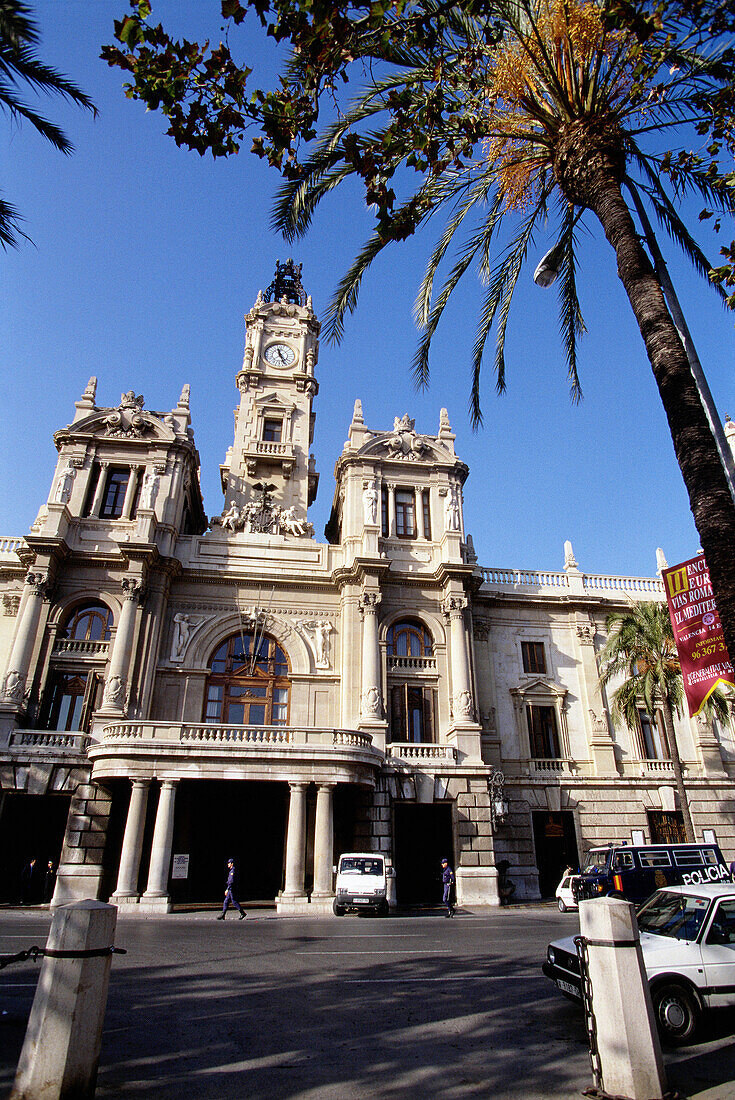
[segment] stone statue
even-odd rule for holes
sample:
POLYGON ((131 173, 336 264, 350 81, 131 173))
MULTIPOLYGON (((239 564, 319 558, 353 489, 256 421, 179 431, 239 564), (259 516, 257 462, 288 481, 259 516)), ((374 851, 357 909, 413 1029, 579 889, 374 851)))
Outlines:
POLYGON ((177 613, 174 617, 174 625, 175 623, 172 651, 172 658, 180 660, 183 656, 190 637, 190 618, 187 614, 177 613))
POLYGON ((287 533, 298 536, 303 536, 307 534, 307 527, 312 526, 298 517, 297 518, 295 505, 281 511, 278 519, 280 527, 287 533))
POLYGON ((448 492, 445 505, 445 514, 446 530, 451 531, 460 531, 460 513, 459 502, 456 488, 452 487, 448 492))
POLYGON ((316 651, 316 661, 317 667, 329 668, 330 646, 330 636, 332 629, 331 623, 327 621, 319 621, 315 623, 314 631, 316 651))
POLYGON ((377 520, 378 492, 374 482, 364 482, 363 499, 364 521, 365 525, 377 525, 377 520))
POLYGON ((239 510, 237 504, 233 501, 228 509, 223 514, 221 518, 221 526, 234 532, 241 523, 242 518, 239 510))
POLYGON ((159 484, 159 479, 157 475, 154 471, 150 470, 145 475, 142 487, 140 501, 140 508, 149 510, 152 509, 157 495, 159 484))
POLYGON ((60 474, 56 487, 54 500, 59 503, 68 503, 71 497, 74 480, 76 476, 76 470, 69 464, 60 474))

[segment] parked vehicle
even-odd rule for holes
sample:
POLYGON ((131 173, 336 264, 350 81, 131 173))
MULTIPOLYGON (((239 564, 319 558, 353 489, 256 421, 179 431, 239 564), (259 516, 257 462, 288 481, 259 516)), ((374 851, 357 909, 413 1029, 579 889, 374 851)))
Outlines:
POLYGON ((657 889, 668 885, 731 882, 731 876, 718 845, 713 843, 677 844, 634 846, 623 844, 596 847, 590 850, 582 870, 578 898, 585 899, 609 895, 621 897, 637 903, 647 898, 657 889))
MULTIPOLYGON (((703 1012, 714 1008, 735 1005, 735 887, 731 884, 706 885, 697 886, 679 885, 658 890, 639 908, 637 915, 642 953, 651 992, 656 1022, 663 1041, 673 1045, 685 1043, 693 1038, 703 1012)), ((581 1003, 582 997, 579 962, 573 936, 549 944, 543 971, 565 995, 581 1003)))
POLYGON ((565 872, 555 892, 560 912, 564 913, 568 911, 578 909, 578 891, 580 876, 576 874, 565 872))
POLYGON ((337 873, 333 911, 335 915, 342 916, 349 910, 372 912, 377 915, 384 916, 388 914, 388 878, 394 875, 393 867, 387 867, 384 857, 376 853, 346 853, 340 856, 338 865, 335 869, 337 873))

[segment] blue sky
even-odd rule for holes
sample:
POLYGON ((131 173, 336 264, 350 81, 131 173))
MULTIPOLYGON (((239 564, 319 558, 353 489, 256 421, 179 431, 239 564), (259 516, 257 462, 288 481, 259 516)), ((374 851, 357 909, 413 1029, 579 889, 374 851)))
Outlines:
MULTIPOLYGON (((98 404, 117 405, 121 392, 134 389, 152 410, 173 408, 184 382, 190 382, 193 425, 202 463, 202 487, 208 515, 222 511, 218 466, 232 440, 236 374, 242 361, 245 313, 272 278, 276 260, 294 254, 318 314, 324 314, 333 289, 370 229, 370 218, 357 189, 347 189, 323 206, 305 240, 291 247, 269 229, 270 209, 280 177, 249 154, 215 162, 175 147, 160 116, 123 97, 123 75, 97 59, 102 44, 112 41, 112 21, 127 11, 126 0, 39 0, 32 4, 43 36, 39 55, 78 82, 100 109, 97 120, 55 99, 37 105, 65 128, 77 151, 66 159, 31 130, 0 116, 0 186, 6 199, 21 209, 32 244, 0 254, 0 456, 0 534, 24 534, 46 497, 55 461, 52 433, 69 422, 89 376, 98 375, 98 404)), ((411 308, 431 244, 431 233, 394 247, 369 273, 340 347, 321 343, 314 451, 322 483, 309 515, 320 537, 332 503, 333 468, 346 436, 355 397, 361 397, 367 425, 383 430, 408 411, 420 432, 436 433, 442 405, 448 408, 458 453, 471 467, 465 491, 465 522, 484 566, 561 569, 564 539, 571 539, 580 567, 589 572, 653 575, 657 545, 672 563, 692 557, 699 545, 664 415, 641 340, 615 272, 614 256, 594 228, 583 240, 582 303, 588 330, 578 354, 584 401, 571 405, 557 322, 557 292, 538 288, 531 281, 532 266, 553 241, 538 239, 531 267, 516 293, 507 339, 508 392, 495 395, 490 346, 483 393, 484 428, 473 434, 467 413, 474 320, 482 289, 469 275, 436 338, 429 391, 416 394, 409 371, 417 338, 411 308)), ((667 258, 720 413, 735 412, 732 364, 734 319, 667 247, 667 258)), ((191 39, 220 39, 219 0, 158 0, 153 9, 166 25, 191 39)), ((236 40, 261 75, 273 65, 272 47, 252 29, 236 40)), ((703 238, 713 259, 719 245, 703 238)))

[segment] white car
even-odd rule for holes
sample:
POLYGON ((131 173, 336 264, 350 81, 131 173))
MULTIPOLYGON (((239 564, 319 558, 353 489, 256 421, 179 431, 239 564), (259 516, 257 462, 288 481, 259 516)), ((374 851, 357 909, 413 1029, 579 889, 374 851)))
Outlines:
POLYGON ((578 910, 578 905, 575 887, 580 882, 580 875, 577 874, 565 873, 560 882, 555 892, 560 912, 564 913, 571 910, 578 910))
MULTIPOLYGON (((658 890, 639 908, 637 915, 641 946, 659 1032, 664 1041, 676 1045, 687 1042, 693 1037, 702 1014, 707 1009, 735 1005, 735 884, 675 885, 658 890)), ((563 993, 581 1001, 580 970, 573 936, 549 944, 543 971, 563 993)))

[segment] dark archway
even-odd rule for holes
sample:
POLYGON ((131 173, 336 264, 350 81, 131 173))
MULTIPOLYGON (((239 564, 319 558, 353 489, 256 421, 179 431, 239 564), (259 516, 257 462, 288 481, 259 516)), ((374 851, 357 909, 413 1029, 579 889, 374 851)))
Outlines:
POLYGON ((397 902, 402 905, 432 905, 441 903, 442 891, 440 860, 446 857, 453 866, 452 819, 452 807, 450 803, 421 804, 405 802, 394 802, 394 859, 396 874, 397 902))
POLYGON ((5 903, 16 904, 20 902, 21 872, 32 858, 36 859, 29 901, 35 904, 44 901, 45 869, 50 859, 57 869, 62 848, 71 797, 63 794, 35 795, 11 791, 3 793, 0 814, 0 900, 5 903))
POLYGON ((539 873, 539 888, 542 897, 552 897, 566 867, 576 868, 579 863, 573 813, 569 811, 552 812, 548 811, 533 811, 533 826, 536 860, 539 873))

